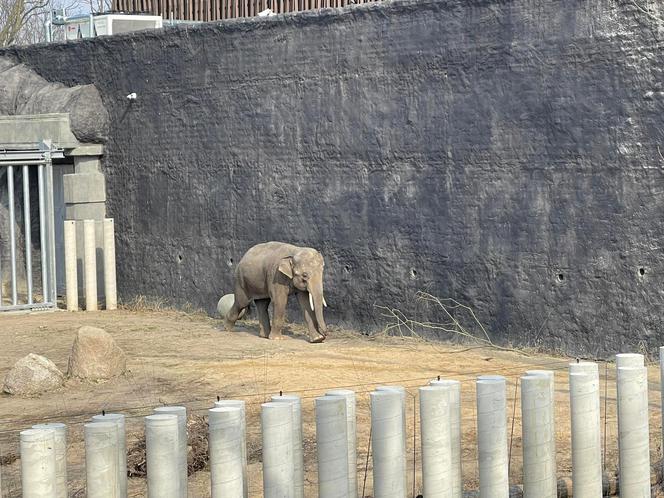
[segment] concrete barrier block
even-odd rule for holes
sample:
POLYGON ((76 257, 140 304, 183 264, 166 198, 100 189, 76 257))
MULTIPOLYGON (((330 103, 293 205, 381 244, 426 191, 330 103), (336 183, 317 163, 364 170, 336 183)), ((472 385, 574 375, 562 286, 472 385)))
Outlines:
POLYGON ((103 173, 76 173, 63 176, 64 184, 64 198, 66 204, 105 202, 106 198, 105 187, 105 181, 103 173))

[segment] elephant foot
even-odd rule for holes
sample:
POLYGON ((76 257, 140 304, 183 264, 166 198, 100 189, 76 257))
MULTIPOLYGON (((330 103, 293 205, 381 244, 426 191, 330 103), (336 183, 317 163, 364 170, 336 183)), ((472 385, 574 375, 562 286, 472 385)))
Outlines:
POLYGON ((224 320, 224 324, 225 330, 229 332, 233 332, 234 324, 234 323, 228 320, 224 320))
POLYGON ((310 342, 313 343, 323 343, 326 337, 323 335, 317 335, 319 336, 310 339, 310 342))
POLYGON ((271 334, 269 338, 270 340, 274 340, 278 341, 283 340, 286 338, 281 334, 271 334))

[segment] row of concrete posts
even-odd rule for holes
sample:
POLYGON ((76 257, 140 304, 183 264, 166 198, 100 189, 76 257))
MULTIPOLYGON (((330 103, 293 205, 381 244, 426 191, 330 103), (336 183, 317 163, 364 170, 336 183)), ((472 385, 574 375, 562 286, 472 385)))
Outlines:
MULTIPOLYGON (((423 497, 431 498, 462 498, 461 382, 440 378, 419 389, 423 497)), ((616 356, 619 447, 620 497, 625 498, 650 497, 650 472, 647 373, 642 354, 620 354, 616 356)), ((335 389, 315 399, 318 482, 319 498, 358 498, 355 392, 335 389)), ((532 369, 520 378, 521 394, 523 464, 523 494, 525 498, 557 498, 554 396, 554 372, 532 369)), ((266 498, 304 498, 304 471, 301 398, 293 395, 277 395, 261 405, 263 493, 266 498)), ((569 364, 573 481, 574 498, 597 498, 602 496, 602 470, 599 377, 597 363, 577 362, 569 364)), ((401 386, 382 386, 370 393, 371 413, 371 451, 373 462, 373 497, 378 498, 404 498, 409 495, 409 474, 406 464, 406 419, 407 391, 401 386)), ((477 433, 480 498, 509 498, 506 378, 498 376, 481 376, 476 379, 477 433)), ((187 420, 185 407, 159 407, 145 421, 148 498, 187 498, 187 420)), ((248 498, 245 401, 221 400, 208 412, 211 497, 216 498, 248 498)), ((125 498, 127 494, 125 419, 122 414, 101 414, 84 426, 86 455, 87 496, 91 498, 125 498)), ((23 497, 28 498, 63 498, 67 497, 66 425, 46 423, 20 433, 23 497)), ((660 363, 664 387, 664 347, 660 349, 660 363)))

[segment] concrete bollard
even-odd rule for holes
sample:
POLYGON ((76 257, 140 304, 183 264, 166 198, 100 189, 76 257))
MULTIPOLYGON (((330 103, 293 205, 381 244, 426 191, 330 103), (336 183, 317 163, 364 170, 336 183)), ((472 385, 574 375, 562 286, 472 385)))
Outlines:
POLYGON ((146 458, 148 498, 182 498, 180 484, 179 431, 178 415, 169 414, 159 414, 145 417, 146 458))
POLYGON ((459 381, 450 379, 431 380, 429 385, 436 386, 447 386, 451 388, 450 395, 450 420, 452 459, 451 480, 453 488, 453 498, 462 498, 463 494, 463 479, 461 449, 462 434, 461 419, 461 385, 459 381))
POLYGON ((620 353, 616 355, 616 368, 627 367, 644 367, 644 357, 642 354, 630 353, 620 353))
POLYGON ((599 376, 597 364, 590 362, 575 362, 569 364, 570 372, 569 376, 570 396, 571 430, 572 450, 573 496, 577 498, 594 498, 602 495, 602 470, 600 408, 599 376))
POLYGON ((84 425, 86 480, 87 498, 106 498, 119 496, 118 483, 118 428, 115 422, 92 422, 84 425))
POLYGON ((211 490, 211 498, 240 498, 244 492, 244 470, 243 453, 244 441, 242 428, 243 410, 236 405, 209 409, 209 436, 208 443, 209 447, 211 490))
POLYGON ((295 490, 293 447, 293 421, 291 405, 286 403, 270 402, 261 404, 261 415, 263 454, 263 478, 264 498, 289 498, 294 496, 295 490))
POLYGON ((95 231, 95 220, 83 220, 84 248, 84 269, 85 305, 87 311, 97 311, 97 275, 96 254, 95 231))
POLYGON ((23 498, 53 498, 56 494, 56 466, 55 431, 50 429, 29 429, 20 432, 20 454, 22 494, 23 498))
POLYGON ((76 233, 76 222, 73 220, 64 220, 64 227, 65 276, 66 300, 67 311, 78 311, 78 306, 77 254, 76 233))
POLYGON ((524 498, 557 498, 557 486, 555 456, 552 452, 551 439, 555 437, 551 406, 552 400, 551 378, 543 375, 526 375, 521 377, 522 430, 523 458, 523 484, 524 498))
POLYGON ((273 395, 271 398, 272 402, 285 403, 289 404, 292 409, 293 431, 293 456, 295 487, 295 498, 304 498, 304 476, 303 441, 303 435, 301 409, 301 401, 299 396, 293 395, 273 395))
POLYGON ((449 385, 445 386, 426 386, 419 389, 421 439, 423 495, 432 498, 451 498, 454 493, 451 477, 452 461, 452 454, 450 420, 450 398, 453 387, 449 385))
POLYGON ((406 494, 406 485, 403 466, 405 450, 404 446, 402 396, 399 392, 392 390, 370 392, 371 407, 373 475, 374 498, 404 498, 406 494))
POLYGON ((619 485, 621 498, 642 498, 651 496, 650 477, 648 397, 647 388, 647 369, 643 365, 633 367, 618 367, 617 372, 617 381, 619 448, 619 485))
MULTIPOLYGON (((662 435, 661 444, 664 449, 664 347, 660 347, 659 350, 660 381, 660 389, 661 413, 661 418, 662 435)), ((663 476, 664 474, 664 468, 661 469, 663 476)), ((661 463, 664 467, 664 458, 661 463)))
POLYGON ((188 452, 187 419, 186 407, 182 406, 166 406, 153 409, 154 414, 158 414, 176 415, 178 418, 178 448, 179 486, 180 492, 179 497, 186 498, 188 493, 188 462, 187 458, 188 452))
POLYGON ((54 498, 67 498, 68 494, 67 465, 67 426, 62 423, 47 423, 43 424, 32 425, 32 429, 53 430, 54 432, 55 456, 56 488, 54 498))
POLYGON ((556 447, 555 426, 556 417, 555 410, 555 376, 553 371, 547 370, 527 370, 524 375, 538 375, 546 377, 549 381, 550 399, 551 401, 549 407, 550 412, 549 417, 553 424, 552 431, 553 436, 550 440, 550 453, 552 456, 553 473, 557 477, 557 463, 556 459, 557 453, 556 447))
POLYGON ((118 496, 121 498, 126 498, 128 493, 127 472, 126 430, 125 423, 125 415, 116 413, 109 413, 92 416, 92 423, 103 422, 108 422, 115 423, 118 430, 117 435, 118 457, 117 477, 118 483, 118 496))
POLYGON ((408 449, 407 426, 406 408, 407 396, 406 389, 402 386, 393 386, 386 385, 382 386, 377 386, 374 390, 378 392, 385 391, 392 391, 400 393, 402 401, 402 417, 403 425, 404 453, 403 465, 404 479, 404 483, 405 489, 410 489, 408 486, 408 476, 407 459, 408 449))
POLYGON ((336 396, 323 396, 315 399, 316 431, 318 470, 318 498, 349 498, 348 435, 346 402, 344 398, 336 396))
POLYGON ((344 398, 346 403, 348 448, 348 483, 349 487, 348 494, 349 498, 357 498, 358 494, 357 475, 357 445, 356 422, 356 397, 354 392, 350 390, 339 389, 326 392, 326 396, 340 397, 344 398))
POLYGON ((116 266, 114 232, 114 219, 108 218, 103 220, 103 249, 105 302, 106 306, 106 310, 117 310, 116 266))
POLYGON ((476 383, 477 409, 477 430, 480 491, 480 498, 509 498, 508 454, 506 400, 506 382, 504 377, 498 376, 479 376, 476 383))
POLYGON ((246 403, 242 400, 226 400, 215 401, 215 408, 234 407, 240 408, 241 412, 241 428, 242 448, 243 476, 243 498, 248 498, 248 471, 247 460, 246 437, 246 403))

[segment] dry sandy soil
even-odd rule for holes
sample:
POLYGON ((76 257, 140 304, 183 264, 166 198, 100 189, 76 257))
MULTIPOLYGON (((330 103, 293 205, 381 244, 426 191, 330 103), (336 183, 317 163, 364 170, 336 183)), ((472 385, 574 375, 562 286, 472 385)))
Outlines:
MULTIPOLYGON (((2 394, 0 405, 0 453, 7 459, 17 453, 18 431, 41 421, 61 421, 70 424, 69 469, 72 496, 84 496, 84 459, 82 440, 82 423, 103 410, 128 414, 128 446, 142 435, 142 419, 154 407, 166 404, 184 404, 192 414, 203 415, 217 397, 246 399, 248 406, 248 435, 250 451, 250 496, 262 496, 262 479, 259 458, 260 435, 259 418, 260 403, 279 391, 303 396, 305 439, 306 497, 317 495, 313 399, 330 388, 347 387, 358 392, 358 480, 365 496, 372 496, 371 459, 366 460, 369 431, 368 391, 381 384, 398 384, 408 387, 409 468, 420 466, 418 431, 412 431, 418 418, 416 389, 438 375, 463 381, 463 464, 466 489, 477 489, 475 389, 474 380, 480 374, 498 374, 508 377, 508 427, 511 431, 511 482, 521 483, 521 434, 519 396, 514 383, 526 369, 541 368, 556 370, 558 475, 571 476, 569 431, 567 363, 570 359, 483 349, 462 350, 459 346, 426 343, 420 340, 379 336, 374 338, 334 328, 328 341, 318 345, 308 344, 298 326, 292 325, 288 339, 276 342, 258 338, 256 324, 247 321, 234 334, 223 331, 219 322, 201 315, 167 311, 121 311, 113 312, 49 313, 0 316, 0 380, 20 357, 32 352, 47 356, 66 372, 68 356, 77 328, 85 324, 105 328, 128 354, 128 375, 106 383, 90 384, 69 380, 64 388, 29 400, 2 394)), ((607 388, 607 399, 602 398, 602 414, 606 429, 606 470, 615 472, 617 456, 614 365, 601 364, 602 392, 607 388)), ((653 463, 660 458, 660 409, 658 368, 650 366, 651 450, 653 463)), ((1 467, 4 496, 20 496, 19 461, 1 467)), ((204 469, 190 477, 190 497, 209 497, 209 473, 204 469)), ((145 496, 145 479, 130 479, 130 496, 145 496)), ((415 494, 421 491, 421 478, 416 471, 415 494)))

